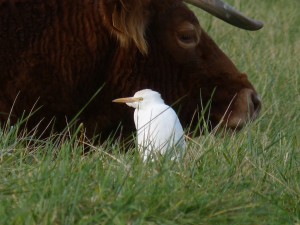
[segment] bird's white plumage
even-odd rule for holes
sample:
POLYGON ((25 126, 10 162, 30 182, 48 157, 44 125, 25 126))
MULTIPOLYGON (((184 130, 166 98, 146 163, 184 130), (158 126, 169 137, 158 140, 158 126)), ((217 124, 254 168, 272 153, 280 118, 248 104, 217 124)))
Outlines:
POLYGON ((137 131, 137 140, 139 148, 143 155, 144 161, 150 157, 153 158, 157 156, 157 154, 164 154, 168 153, 174 159, 180 158, 183 154, 186 146, 183 129, 175 112, 171 107, 165 104, 159 93, 149 89, 145 89, 135 93, 135 95, 130 99, 135 99, 136 101, 125 103, 135 109, 134 116, 134 120, 137 131))

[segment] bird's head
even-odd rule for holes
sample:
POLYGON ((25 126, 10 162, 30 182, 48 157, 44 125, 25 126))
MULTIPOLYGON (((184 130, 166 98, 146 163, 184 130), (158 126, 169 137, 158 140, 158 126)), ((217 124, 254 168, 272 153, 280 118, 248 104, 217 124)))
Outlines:
POLYGON ((142 109, 153 104, 159 104, 164 103, 164 102, 159 93, 150 89, 143 89, 145 90, 141 90, 135 93, 133 97, 118 98, 118 99, 113 100, 113 102, 118 103, 125 103, 130 107, 142 109))

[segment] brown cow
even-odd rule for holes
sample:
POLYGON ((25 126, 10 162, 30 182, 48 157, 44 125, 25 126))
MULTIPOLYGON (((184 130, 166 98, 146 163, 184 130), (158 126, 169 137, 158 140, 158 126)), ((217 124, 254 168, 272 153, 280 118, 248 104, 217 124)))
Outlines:
MULTIPOLYGON (((78 120, 84 123, 88 133, 101 133, 105 138, 123 122, 125 135, 134 129, 131 110, 124 106, 114 105, 111 101, 117 97, 130 96, 138 90, 149 88, 160 92, 167 103, 171 104, 181 99, 177 106, 182 108, 180 118, 184 126, 188 125, 196 112, 211 101, 208 117, 213 127, 220 122, 225 126, 232 128, 241 127, 251 118, 257 117, 260 109, 260 101, 254 88, 245 75, 239 72, 231 61, 218 47, 200 26, 193 12, 180 0, 17 0, 0 0, 0 116, 3 125, 10 113, 10 120, 15 123, 23 114, 27 116, 33 109, 38 109, 27 122, 29 129, 40 123, 41 130, 55 117, 55 130, 59 131, 78 113, 98 90, 103 87, 79 116, 78 120)), ((245 17, 218 0, 189 0, 188 2, 198 6, 220 18, 236 26, 251 30, 259 29, 263 24, 245 17)))

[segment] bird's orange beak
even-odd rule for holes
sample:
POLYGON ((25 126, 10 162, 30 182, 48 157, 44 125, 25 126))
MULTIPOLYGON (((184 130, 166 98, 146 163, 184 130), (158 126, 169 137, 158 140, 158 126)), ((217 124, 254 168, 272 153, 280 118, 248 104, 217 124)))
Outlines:
POLYGON ((139 102, 143 100, 144 99, 140 97, 138 98, 131 97, 127 97, 125 98, 121 98, 115 99, 111 102, 120 103, 128 103, 139 102))

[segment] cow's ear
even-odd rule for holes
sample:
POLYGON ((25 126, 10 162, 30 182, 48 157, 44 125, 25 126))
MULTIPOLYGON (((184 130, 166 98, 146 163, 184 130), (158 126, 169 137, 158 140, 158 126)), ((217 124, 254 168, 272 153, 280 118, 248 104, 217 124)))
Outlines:
POLYGON ((121 46, 125 48, 129 47, 131 43, 135 44, 141 52, 143 54, 147 54, 148 50, 146 41, 144 37, 145 32, 148 22, 149 13, 148 10, 149 1, 141 0, 105 0, 102 6, 103 15, 105 19, 104 23, 110 30, 110 32, 116 36, 119 41, 121 46))

